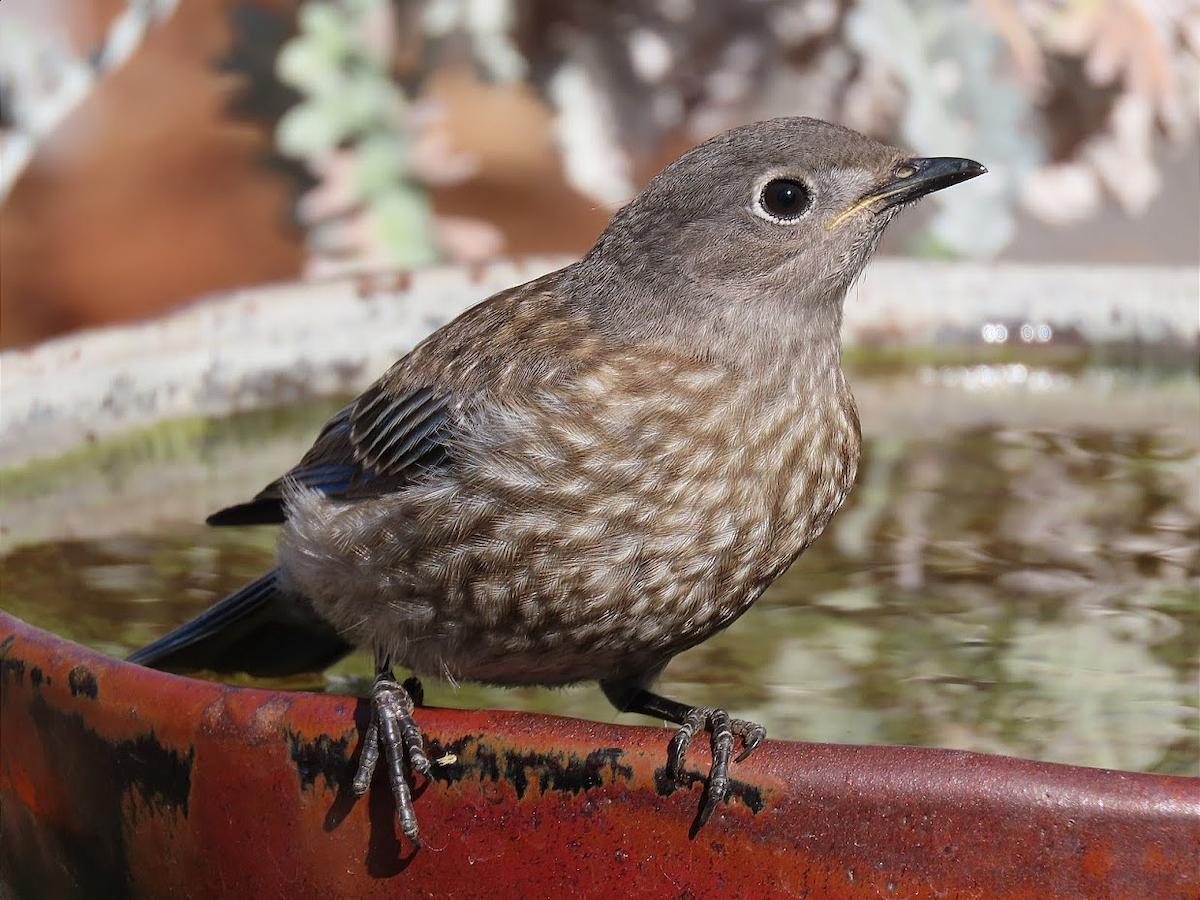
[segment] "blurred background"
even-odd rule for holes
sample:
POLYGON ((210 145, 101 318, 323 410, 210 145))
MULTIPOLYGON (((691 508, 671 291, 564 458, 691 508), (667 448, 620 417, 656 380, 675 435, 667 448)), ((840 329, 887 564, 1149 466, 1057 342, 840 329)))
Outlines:
MULTIPOLYGON (((868 277, 912 287, 903 303, 932 322, 921 346, 900 340, 896 322, 877 322, 874 339, 847 343, 845 362, 861 410, 865 443, 857 488, 824 537, 732 628, 671 662, 661 689, 687 703, 723 703, 780 738, 951 746, 1093 765, 1200 775, 1200 382, 1197 378, 1196 270, 1200 265, 1200 4, 1193 0, 725 0, 136 0, 2 0, 0 17, 0 344, 19 348, 75 328, 145 317, 213 292, 269 282, 454 260, 471 263, 461 281, 483 290, 476 263, 504 255, 584 252, 615 209, 675 155, 724 127, 781 114, 822 116, 925 155, 963 155, 986 162, 991 174, 931 198, 890 226, 881 252, 930 262, 868 277), (984 281, 1066 313, 1053 331, 1042 321, 997 322, 984 281), (1013 261, 1160 266, 1020 274, 1013 261), (936 267, 943 259, 997 260, 1000 266, 936 267), (1174 317, 1174 330, 1150 327, 1158 310, 1174 317)), ((125 332, 106 356, 69 345, 5 357, 5 415, 28 400, 24 426, 81 417, 84 430, 129 408, 171 408, 149 427, 96 434, 62 457, 12 426, 1 435, 28 462, 0 471, 0 602, 17 617, 118 656, 166 632, 272 565, 275 529, 205 529, 204 515, 249 496, 296 461, 344 398, 300 396, 317 381, 311 342, 327 345, 343 311, 397 307, 430 328, 446 315, 433 275, 418 289, 362 291, 326 282, 288 310, 310 331, 245 333, 264 297, 254 294, 232 316, 125 332), (231 417, 170 406, 193 385, 237 384, 231 417), (198 376, 162 389, 164 372, 192 352, 198 376), (64 383, 94 390, 99 407, 73 406, 64 383)), ((611 720, 615 714, 593 685, 557 691, 426 684, 430 703, 539 710, 611 720)), ((365 692, 372 662, 361 654, 298 685, 365 692)), ((358 391, 379 371, 364 364, 358 333, 340 369, 342 391, 358 391)), ((407 350, 407 337, 369 320, 375 349, 407 350)))
POLYGON ((271 0, 6 0, 0 7, 0 345, 12 348, 81 326, 145 316, 220 289, 343 271, 532 253, 584 251, 615 209, 681 150, 731 125, 776 115, 805 114, 830 119, 923 154, 971 156, 987 163, 992 174, 969 190, 947 192, 890 231, 883 252, 1045 261, 1183 263, 1200 262, 1200 5, 1193 0, 977 0, 963 3, 889 0, 271 0))

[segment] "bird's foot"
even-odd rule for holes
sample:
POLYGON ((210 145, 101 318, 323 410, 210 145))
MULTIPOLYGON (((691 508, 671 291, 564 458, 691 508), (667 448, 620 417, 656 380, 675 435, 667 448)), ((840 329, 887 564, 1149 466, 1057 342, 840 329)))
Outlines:
POLYGON ((728 792, 729 782, 728 770, 736 737, 741 738, 743 749, 735 761, 742 762, 765 740, 766 731, 763 726, 746 720, 731 718, 726 710, 712 707, 693 707, 685 715, 678 731, 668 746, 667 775, 677 781, 681 778, 686 754, 697 733, 704 730, 710 731, 712 760, 706 790, 695 825, 696 829, 702 827, 728 792))
POLYGON ((431 769, 430 762, 425 752, 422 734, 412 715, 415 707, 423 701, 423 690, 417 678, 406 679, 403 686, 396 681, 392 672, 388 670, 377 673, 371 696, 372 712, 370 724, 364 737, 359 767, 353 780, 352 789, 356 797, 366 794, 382 749, 387 761, 387 773, 396 805, 401 830, 417 848, 421 846, 412 795, 407 776, 409 771, 426 777, 431 769))

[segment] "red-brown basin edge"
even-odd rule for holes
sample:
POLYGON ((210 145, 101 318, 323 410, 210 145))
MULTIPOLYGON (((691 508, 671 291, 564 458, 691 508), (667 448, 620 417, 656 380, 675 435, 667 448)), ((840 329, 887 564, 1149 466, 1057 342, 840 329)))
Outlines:
POLYGON ((433 757, 452 756, 417 793, 416 806, 426 847, 417 851, 397 834, 391 795, 381 780, 357 803, 347 788, 367 708, 363 700, 341 696, 232 687, 141 669, 56 637, 0 612, 0 895, 6 898, 102 898, 437 897, 583 897, 1038 898, 1193 900, 1200 896, 1200 779, 1064 766, 960 751, 769 742, 735 769, 732 796, 697 834, 690 835, 708 752, 693 749, 691 784, 669 784, 664 776, 665 731, 530 714, 426 708, 418 712, 433 757))

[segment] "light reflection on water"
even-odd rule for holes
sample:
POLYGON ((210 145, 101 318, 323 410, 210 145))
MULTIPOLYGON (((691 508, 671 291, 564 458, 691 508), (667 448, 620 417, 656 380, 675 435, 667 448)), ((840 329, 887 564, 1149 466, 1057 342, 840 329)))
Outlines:
MULTIPOLYGON (((1048 415, 1014 426, 1003 413, 965 427, 885 427, 897 414, 878 413, 884 430, 871 433, 868 404, 862 409, 869 432, 857 487, 825 536, 731 629, 673 661, 660 684, 663 692, 688 702, 720 705, 765 724, 773 737, 856 743, 907 743, 958 747, 1090 765, 1190 774, 1199 772, 1197 677, 1200 673, 1200 470, 1196 427, 1157 427, 1125 418, 1056 426, 1048 415)), ((10 545, 0 561, 0 606, 27 621, 119 656, 170 629, 271 564, 273 529, 211 530, 195 524, 201 513, 237 497, 226 481, 243 480, 238 492, 251 492, 277 471, 229 466, 270 433, 282 466, 302 452, 325 413, 311 410, 298 416, 246 416, 162 442, 158 450, 78 463, 69 478, 104 482, 112 517, 93 507, 77 533, 106 536, 10 545), (161 485, 162 503, 138 507, 139 525, 121 517, 121 509, 150 481, 161 485), (184 510, 174 486, 179 471, 195 473, 184 510)), ((426 683, 430 704, 526 709, 610 720, 616 716, 595 687, 511 690, 426 683)), ((920 370, 915 381, 928 389, 955 390, 968 405, 981 391, 1014 390, 1014 404, 1079 386, 1073 375, 1015 365, 920 370)), ((17 526, 10 494, 49 508, 93 495, 84 486, 64 500, 61 473, 43 491, 4 480, 4 526, 17 526)), ((364 691, 371 662, 360 653, 331 671, 327 683, 336 690, 364 691)), ((892 392, 887 378, 863 378, 859 397, 892 392)), ((1092 376, 1101 412, 1112 372, 1092 376)))
MULTIPOLYGON (((922 383, 958 387, 971 391, 992 391, 1003 388, 1034 391, 1069 390, 1075 386, 1077 379, 1070 375, 1044 368, 1031 367, 1019 362, 1000 365, 981 365, 954 367, 940 367, 924 366, 918 371, 922 383)), ((1098 378, 1111 383, 1111 375, 1091 375, 1093 379, 1098 378)))

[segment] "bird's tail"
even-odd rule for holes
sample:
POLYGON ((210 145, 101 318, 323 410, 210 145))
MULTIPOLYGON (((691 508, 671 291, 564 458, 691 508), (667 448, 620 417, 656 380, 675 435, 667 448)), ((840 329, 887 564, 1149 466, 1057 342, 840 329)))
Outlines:
POLYGON ((194 619, 130 655, 128 661, 146 666, 177 671, 202 669, 218 672, 242 672, 261 677, 278 677, 324 669, 354 649, 311 610, 304 600, 281 589, 278 569, 274 569, 221 600, 194 619))

